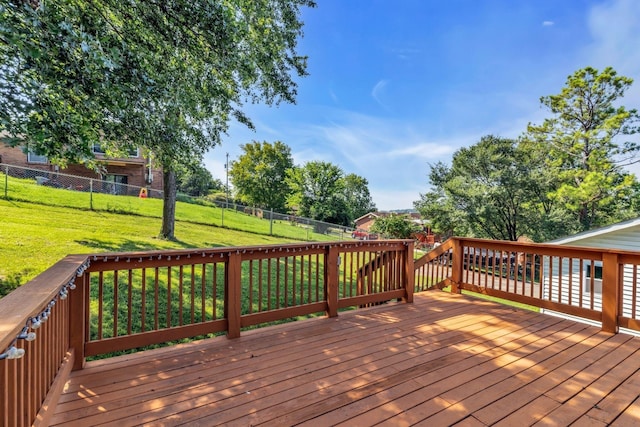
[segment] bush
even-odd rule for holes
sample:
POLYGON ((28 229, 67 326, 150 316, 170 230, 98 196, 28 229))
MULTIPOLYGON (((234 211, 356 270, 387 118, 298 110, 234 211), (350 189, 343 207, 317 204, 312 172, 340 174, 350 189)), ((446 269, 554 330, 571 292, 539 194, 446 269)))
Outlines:
POLYGON ((0 298, 7 295, 14 290, 19 287, 22 283, 22 273, 15 273, 7 277, 0 277, 0 298))

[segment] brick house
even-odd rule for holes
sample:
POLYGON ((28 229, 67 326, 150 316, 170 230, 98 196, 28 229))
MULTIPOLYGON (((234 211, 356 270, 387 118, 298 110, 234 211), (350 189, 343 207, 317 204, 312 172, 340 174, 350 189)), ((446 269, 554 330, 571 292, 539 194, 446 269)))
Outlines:
POLYGON ((162 170, 153 167, 149 158, 144 157, 139 149, 132 151, 127 158, 109 158, 97 143, 92 147, 97 160, 103 163, 105 173, 100 174, 79 164, 74 164, 64 168, 59 168, 49 162, 46 156, 41 156, 25 150, 21 147, 11 147, 0 143, 0 163, 51 172, 58 172, 66 174, 106 181, 116 184, 125 184, 162 191, 163 187, 162 170))
POLYGON ((370 212, 354 220, 355 227, 356 229, 368 232, 375 221, 377 219, 381 217, 385 217, 390 214, 387 212, 370 212))

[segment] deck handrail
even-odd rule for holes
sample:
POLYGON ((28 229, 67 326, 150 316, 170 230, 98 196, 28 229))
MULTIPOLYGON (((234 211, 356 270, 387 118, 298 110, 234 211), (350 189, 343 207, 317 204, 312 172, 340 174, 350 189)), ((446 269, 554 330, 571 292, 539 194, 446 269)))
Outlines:
POLYGON ((470 291, 529 305, 545 310, 583 318, 600 323, 603 331, 616 334, 620 328, 640 331, 640 253, 613 249, 501 241, 454 237, 415 261, 416 291, 436 287, 451 286, 452 292, 470 291), (445 266, 438 262, 443 256, 447 257, 445 266), (420 288, 421 282, 427 284, 420 288))
POLYGON ((56 401, 70 370, 82 368, 86 357, 208 334, 226 333, 229 338, 239 337, 242 328, 320 312, 336 317, 342 308, 400 299, 411 302, 413 293, 413 242, 408 240, 381 240, 316 243, 79 255, 68 256, 34 279, 0 300, 0 398, 6 407, 0 414, 0 426, 46 425, 51 414, 51 403, 56 401), (362 266, 377 259, 385 259, 384 265, 364 276, 357 273, 362 266))
POLYGON ((69 321, 71 313, 69 309, 71 302, 76 296, 74 290, 80 286, 79 280, 88 266, 87 255, 70 255, 57 263, 25 285, 17 289, 0 300, 0 369, 0 401, 3 405, 3 410, 0 414, 0 425, 9 426, 39 424, 46 425, 46 409, 49 405, 46 398, 55 399, 50 395, 61 392, 61 383, 55 379, 62 373, 70 371, 74 355, 70 351, 69 321))
POLYGON ((600 322, 604 332, 616 333, 620 327, 640 331, 640 253, 617 250, 459 238, 451 238, 419 259, 413 260, 413 241, 403 240, 357 241, 97 254, 68 256, 0 301, 0 400, 5 406, 0 415, 0 426, 45 425, 69 372, 82 368, 86 357, 208 334, 225 334, 230 338, 238 337, 243 329, 294 317, 324 313, 330 317, 337 316, 340 309, 364 306, 397 300, 412 301, 413 293, 450 286, 452 292, 471 291, 600 322))

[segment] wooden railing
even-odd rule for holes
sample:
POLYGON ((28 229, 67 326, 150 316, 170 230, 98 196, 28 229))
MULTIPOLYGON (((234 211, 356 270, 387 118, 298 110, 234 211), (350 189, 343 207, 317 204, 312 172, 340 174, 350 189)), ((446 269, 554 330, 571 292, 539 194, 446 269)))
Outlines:
POLYGON ((86 256, 68 256, 36 278, 0 300, 0 352, 6 349, 0 356, 0 413, 0 426, 25 426, 35 424, 46 425, 48 409, 55 403, 74 362, 74 354, 71 348, 71 325, 76 317, 69 307, 77 303, 77 290, 81 289, 82 276, 87 266, 86 256))
POLYGON ((243 328, 319 313, 337 317, 339 309, 369 305, 400 299, 409 302, 413 299, 413 245, 412 241, 390 240, 386 241, 313 243, 276 246, 224 248, 69 256, 0 301, 0 351, 7 350, 0 354, 0 426, 47 425, 51 412, 51 403, 55 403, 71 369, 82 369, 86 357, 195 337, 226 333, 229 338, 238 337, 243 328))
POLYGON ((69 372, 83 367, 85 358, 195 337, 225 334, 231 338, 238 337, 243 329, 318 313, 336 317, 340 309, 361 307, 399 299, 410 302, 414 293, 448 286, 452 292, 472 291, 598 322, 604 331, 615 333, 620 327, 640 331, 640 253, 589 248, 457 238, 452 238, 417 260, 413 260, 413 242, 404 240, 312 243, 273 246, 120 253, 69 256, 0 301, 0 426, 46 425, 69 372))
POLYGON ((415 283, 417 292, 431 288, 451 286, 453 292, 469 291, 530 305, 538 308, 598 322, 605 332, 617 333, 620 327, 640 332, 640 253, 625 251, 544 244, 533 244, 460 238, 452 238, 415 262, 416 272, 415 283))

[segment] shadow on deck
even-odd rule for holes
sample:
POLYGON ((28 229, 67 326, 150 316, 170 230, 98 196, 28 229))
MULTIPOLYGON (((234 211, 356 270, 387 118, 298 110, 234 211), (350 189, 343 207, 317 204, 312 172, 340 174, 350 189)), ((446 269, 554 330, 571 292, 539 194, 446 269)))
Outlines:
POLYGON ((86 368, 71 373, 52 420, 52 425, 94 426, 99 424, 128 425, 299 425, 430 425, 566 425, 576 422, 593 425, 638 425, 640 421, 640 339, 629 335, 604 333, 598 328, 564 319, 434 290, 415 295, 414 304, 386 304, 366 309, 343 312, 337 318, 318 318, 248 331, 234 341, 223 337, 86 363, 86 368))

